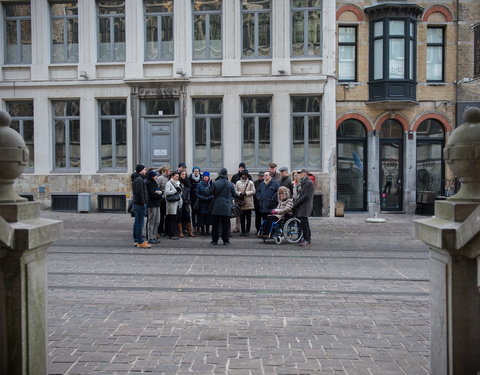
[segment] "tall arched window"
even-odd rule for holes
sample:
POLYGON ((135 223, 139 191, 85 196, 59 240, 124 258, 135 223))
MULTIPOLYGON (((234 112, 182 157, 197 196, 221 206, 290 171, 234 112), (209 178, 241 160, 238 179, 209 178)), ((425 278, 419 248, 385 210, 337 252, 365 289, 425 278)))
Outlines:
POLYGON ((443 154, 443 150, 445 143, 445 134, 444 129, 441 123, 434 119, 427 119, 421 123, 417 130, 417 139, 416 152, 417 156, 416 169, 416 191, 428 191, 435 192, 435 195, 444 195, 444 188, 445 172, 443 154))
POLYGON ((360 121, 354 119, 350 119, 341 123, 337 131, 337 199, 345 203, 345 208, 350 211, 362 211, 366 210, 366 178, 367 166, 366 168, 367 152, 366 131, 363 125, 360 121))

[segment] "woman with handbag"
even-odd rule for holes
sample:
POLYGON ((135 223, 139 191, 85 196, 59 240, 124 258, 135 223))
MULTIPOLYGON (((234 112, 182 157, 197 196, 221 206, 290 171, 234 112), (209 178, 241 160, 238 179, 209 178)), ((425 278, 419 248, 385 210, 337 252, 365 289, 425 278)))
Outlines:
POLYGON ((254 184, 249 178, 248 170, 244 170, 240 172, 240 180, 237 181, 235 187, 236 192, 236 196, 235 200, 237 205, 240 207, 241 211, 240 219, 241 231, 241 236, 248 236, 250 231, 251 225, 251 214, 254 207, 254 200, 253 198, 256 192, 254 184))
POLYGON ((184 237, 183 230, 186 229, 189 237, 196 237, 193 233, 192 218, 191 193, 191 187, 190 182, 187 175, 187 171, 185 170, 180 172, 180 176, 179 180, 181 184, 182 192, 182 196, 183 204, 180 211, 179 223, 178 224, 179 237, 184 237))
POLYGON ((176 240, 180 238, 176 236, 176 232, 178 213, 183 203, 181 196, 182 192, 179 179, 179 174, 177 171, 173 171, 170 176, 170 180, 166 183, 165 188, 166 210, 166 232, 170 239, 176 240))

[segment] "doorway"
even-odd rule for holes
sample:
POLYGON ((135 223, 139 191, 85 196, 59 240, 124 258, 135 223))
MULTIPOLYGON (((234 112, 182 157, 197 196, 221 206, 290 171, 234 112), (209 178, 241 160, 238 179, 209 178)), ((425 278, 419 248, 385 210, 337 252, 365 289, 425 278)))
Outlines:
POLYGON ((403 130, 401 124, 397 121, 393 119, 388 119, 382 126, 380 134, 380 156, 379 160, 380 180, 380 199, 381 211, 403 211, 403 130))

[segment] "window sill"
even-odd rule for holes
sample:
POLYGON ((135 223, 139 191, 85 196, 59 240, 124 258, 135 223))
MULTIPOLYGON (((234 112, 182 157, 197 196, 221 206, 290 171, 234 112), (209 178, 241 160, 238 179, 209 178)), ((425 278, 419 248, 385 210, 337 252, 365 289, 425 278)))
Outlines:
POLYGON ((427 80, 426 85, 429 86, 445 86, 449 85, 448 83, 441 81, 443 82, 428 82, 427 80))
POLYGON ((127 169, 101 169, 96 171, 98 172, 96 173, 101 174, 124 174, 128 172, 127 169))
POLYGON ((77 62, 60 62, 56 63, 52 62, 51 61, 50 66, 57 67, 77 67, 79 63, 77 62))
POLYGON ((78 174, 80 173, 80 169, 54 169, 49 173, 54 174, 60 175, 63 174, 78 174))

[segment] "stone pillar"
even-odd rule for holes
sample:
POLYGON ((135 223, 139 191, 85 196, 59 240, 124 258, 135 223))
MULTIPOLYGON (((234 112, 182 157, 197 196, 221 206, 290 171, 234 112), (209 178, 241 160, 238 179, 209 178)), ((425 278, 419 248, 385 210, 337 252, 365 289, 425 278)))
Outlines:
POLYGON ((468 108, 464 114, 464 124, 453 132, 445 148, 444 154, 446 163, 459 178, 462 184, 460 191, 454 196, 445 201, 435 201, 435 217, 415 221, 415 235, 430 246, 431 326, 431 375, 480 375, 480 222, 480 108, 468 108))
POLYGON ((47 374, 47 258, 47 248, 58 236, 62 228, 62 222, 40 218, 40 203, 27 201, 16 194, 13 187, 14 180, 22 173, 28 161, 28 149, 20 135, 9 127, 10 118, 7 113, 0 111, 0 374, 16 375, 25 374, 47 374))

